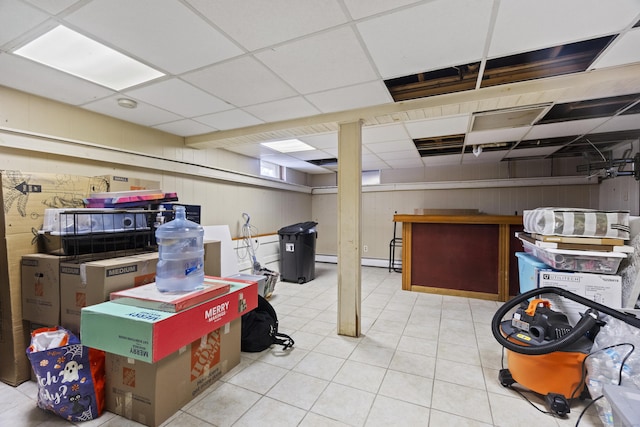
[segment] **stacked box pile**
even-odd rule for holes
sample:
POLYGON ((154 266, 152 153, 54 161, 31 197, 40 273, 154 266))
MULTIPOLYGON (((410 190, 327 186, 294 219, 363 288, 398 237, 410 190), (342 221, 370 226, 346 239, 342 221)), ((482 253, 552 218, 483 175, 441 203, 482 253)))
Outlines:
MULTIPOLYGON (((524 232, 515 234, 521 240, 525 252, 541 263, 547 265, 550 269, 540 271, 537 287, 550 286, 561 287, 580 295, 616 309, 628 306, 632 307, 639 296, 623 301, 621 285, 622 281, 619 272, 621 262, 634 252, 634 248, 627 244, 629 237, 629 213, 625 211, 603 211, 584 209, 562 208, 539 208, 532 210, 525 210, 523 214, 524 232)), ((585 308, 566 299, 547 295, 560 311, 568 315, 570 321, 576 324, 585 308)))

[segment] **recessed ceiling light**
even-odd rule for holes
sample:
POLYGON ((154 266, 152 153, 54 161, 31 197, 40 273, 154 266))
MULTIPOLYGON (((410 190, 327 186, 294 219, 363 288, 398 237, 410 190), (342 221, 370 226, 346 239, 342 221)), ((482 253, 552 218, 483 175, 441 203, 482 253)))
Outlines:
POLYGON ((315 148, 297 139, 288 139, 290 140, 285 140, 270 142, 260 143, 267 147, 282 153, 296 152, 307 151, 315 150, 315 148))
POLYGON ((63 26, 59 26, 12 52, 18 55, 70 74, 110 88, 116 90, 120 90, 163 76, 164 74, 152 68, 72 30, 63 26))

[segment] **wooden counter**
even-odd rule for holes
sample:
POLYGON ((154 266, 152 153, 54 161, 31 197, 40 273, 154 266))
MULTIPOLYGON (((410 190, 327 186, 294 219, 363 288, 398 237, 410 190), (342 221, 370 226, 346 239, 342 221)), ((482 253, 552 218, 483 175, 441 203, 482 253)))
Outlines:
POLYGON ((474 215, 416 215, 400 214, 394 216, 394 222, 402 222, 402 289, 406 290, 506 301, 510 295, 516 295, 519 287, 517 259, 513 253, 522 251, 522 245, 515 235, 515 231, 522 231, 522 216, 474 215))

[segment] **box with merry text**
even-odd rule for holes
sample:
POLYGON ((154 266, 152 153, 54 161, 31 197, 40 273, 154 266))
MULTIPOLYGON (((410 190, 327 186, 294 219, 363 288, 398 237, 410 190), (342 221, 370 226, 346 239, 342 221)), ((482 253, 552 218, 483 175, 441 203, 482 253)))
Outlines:
POLYGON ((257 307, 258 294, 256 282, 236 280, 228 280, 230 285, 229 293, 176 313, 167 312, 120 304, 111 301, 83 308, 81 314, 81 334, 83 345, 146 362, 154 363, 176 351, 180 348, 216 329, 238 318, 257 307))
POLYGON ((239 318, 211 332, 155 363, 149 363, 106 352, 106 383, 106 410, 149 426, 158 426, 238 364, 240 359, 241 320, 239 318))

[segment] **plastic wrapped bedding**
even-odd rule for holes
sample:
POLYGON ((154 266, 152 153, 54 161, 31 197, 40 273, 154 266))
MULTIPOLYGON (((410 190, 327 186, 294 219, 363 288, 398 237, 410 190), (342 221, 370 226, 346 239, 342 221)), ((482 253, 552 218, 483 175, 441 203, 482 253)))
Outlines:
POLYGON ((572 208, 555 208, 547 207, 523 211, 523 220, 525 232, 544 235, 553 235, 575 237, 601 237, 616 238, 629 240, 629 211, 607 211, 572 208))

